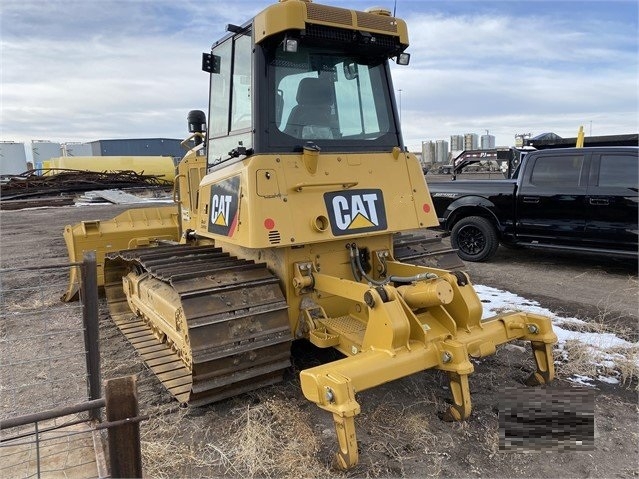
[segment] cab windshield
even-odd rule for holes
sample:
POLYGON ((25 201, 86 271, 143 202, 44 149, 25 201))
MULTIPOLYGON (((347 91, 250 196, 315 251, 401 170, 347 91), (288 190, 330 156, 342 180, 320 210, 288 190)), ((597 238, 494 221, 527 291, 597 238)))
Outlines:
POLYGON ((321 47, 300 45, 297 52, 286 52, 281 49, 276 49, 269 64, 274 108, 270 121, 276 127, 271 129, 271 145, 302 145, 310 140, 325 149, 343 149, 349 146, 371 151, 371 143, 379 145, 380 149, 392 148, 400 143, 394 125, 392 104, 389 97, 390 88, 385 58, 377 60, 339 53, 321 47))

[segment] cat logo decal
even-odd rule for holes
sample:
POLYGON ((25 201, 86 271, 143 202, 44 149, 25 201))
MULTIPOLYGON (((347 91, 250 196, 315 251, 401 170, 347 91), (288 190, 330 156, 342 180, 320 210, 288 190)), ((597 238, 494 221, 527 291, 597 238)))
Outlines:
POLYGON ((325 193, 324 200, 329 215, 332 231, 335 236, 383 230, 387 229, 387 222, 382 191, 378 189, 367 189, 363 190, 356 190, 325 193))
POLYGON ((210 208, 208 231, 212 233, 232 237, 237 226, 238 218, 239 188, 240 180, 239 175, 222 181, 213 185, 211 189, 210 208))

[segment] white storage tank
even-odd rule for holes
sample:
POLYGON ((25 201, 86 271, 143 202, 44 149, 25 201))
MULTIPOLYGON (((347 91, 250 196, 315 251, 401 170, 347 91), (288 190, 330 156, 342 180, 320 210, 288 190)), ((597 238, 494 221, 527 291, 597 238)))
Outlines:
POLYGON ((23 173, 27 170, 26 152, 24 143, 20 143, 11 141, 0 141, 0 175, 15 175, 23 173))
POLYGON ((39 170, 43 168, 43 163, 51 158, 58 157, 61 155, 61 144, 59 143, 43 140, 32 140, 31 148, 33 157, 34 169, 39 170))
POLYGON ((432 141, 422 141, 422 162, 424 166, 431 165, 436 161, 436 152, 435 143, 432 141))
POLYGON ((450 147, 451 151, 463 151, 464 149, 464 135, 451 135, 450 138, 450 147))
POLYGON ((486 150, 495 149, 495 136, 489 134, 488 130, 486 130, 486 134, 481 136, 481 148, 482 150, 486 150))
POLYGON ((464 150, 477 150, 479 147, 479 136, 475 133, 466 133, 464 136, 464 150))
POLYGON ((447 164, 449 159, 449 153, 448 142, 444 140, 436 140, 436 162, 440 164, 447 164))

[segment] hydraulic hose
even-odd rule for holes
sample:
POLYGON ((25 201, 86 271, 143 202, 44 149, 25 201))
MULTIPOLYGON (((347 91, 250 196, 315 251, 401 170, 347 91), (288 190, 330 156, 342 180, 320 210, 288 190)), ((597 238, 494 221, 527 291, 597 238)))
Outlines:
POLYGON ((437 275, 430 273, 422 273, 407 277, 392 275, 381 281, 375 280, 366 274, 362 266, 358 246, 354 243, 347 245, 350 253, 351 267, 354 276, 357 281, 360 281, 362 277, 368 281, 371 284, 378 286, 382 286, 388 284, 389 282, 404 283, 410 283, 421 280, 437 278, 437 275))
POLYGON ((357 270, 355 263, 354 256, 354 250, 349 246, 351 245, 347 244, 347 249, 349 250, 350 258, 350 264, 352 273, 357 282, 361 282, 361 276, 357 270))

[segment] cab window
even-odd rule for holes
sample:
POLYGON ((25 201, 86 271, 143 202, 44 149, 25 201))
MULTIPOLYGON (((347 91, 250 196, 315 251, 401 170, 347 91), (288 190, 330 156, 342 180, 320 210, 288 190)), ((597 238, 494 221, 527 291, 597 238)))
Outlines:
POLYGON ((617 154, 605 154, 601 156, 600 165, 598 186, 603 187, 620 187, 633 188, 637 191, 639 176, 638 172, 639 166, 637 156, 617 154))
POLYGON ((301 46, 296 54, 277 52, 271 65, 275 74, 275 122, 280 132, 299 140, 375 140, 390 132, 392 114, 388 101, 380 92, 384 91, 385 72, 382 63, 372 64, 356 57, 335 53, 318 48, 301 46))
POLYGON ((246 32, 229 38, 212 49, 212 54, 219 63, 219 71, 211 74, 210 90, 208 162, 210 166, 229 159, 229 152, 241 147, 244 151, 252 148, 252 81, 252 42, 250 32, 246 32))
POLYGON ((574 187, 581 186, 582 171, 584 166, 584 155, 561 155, 559 156, 541 156, 536 159, 531 176, 531 184, 538 186, 553 186, 574 187))

